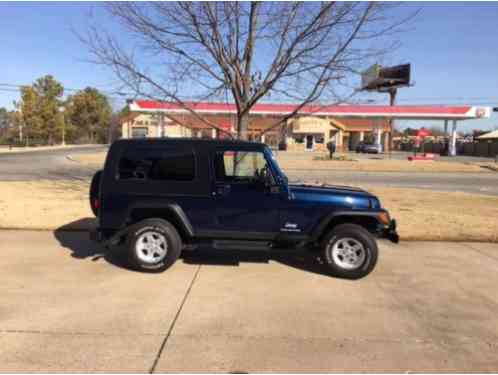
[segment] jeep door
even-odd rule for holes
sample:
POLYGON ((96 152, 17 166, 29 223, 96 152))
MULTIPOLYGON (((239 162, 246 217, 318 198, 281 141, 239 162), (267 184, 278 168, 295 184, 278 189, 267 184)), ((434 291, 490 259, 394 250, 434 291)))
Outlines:
POLYGON ((216 150, 213 157, 213 172, 214 176, 213 193, 216 209, 216 223, 220 235, 226 234, 227 237, 245 239, 267 239, 272 238, 278 233, 279 225, 279 208, 281 201, 281 196, 279 192, 274 192, 262 182, 261 173, 271 172, 263 152, 256 150, 245 150, 225 148, 216 150))

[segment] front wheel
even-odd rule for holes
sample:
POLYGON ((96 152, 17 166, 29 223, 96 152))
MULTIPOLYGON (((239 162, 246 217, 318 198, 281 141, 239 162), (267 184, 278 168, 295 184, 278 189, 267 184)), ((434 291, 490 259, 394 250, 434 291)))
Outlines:
POLYGON ((358 279, 366 276, 373 270, 376 264, 378 255, 378 250, 376 242, 373 236, 364 228, 355 224, 341 224, 334 228, 325 238, 322 244, 322 254, 324 262, 333 274, 339 277, 351 279, 358 279))

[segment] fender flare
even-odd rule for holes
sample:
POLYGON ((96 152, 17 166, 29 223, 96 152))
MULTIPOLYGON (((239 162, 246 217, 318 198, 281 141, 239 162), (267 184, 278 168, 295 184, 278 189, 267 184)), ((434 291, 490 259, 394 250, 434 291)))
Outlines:
MULTIPOLYGON (((143 202, 139 201, 129 206, 127 214, 127 218, 129 219, 132 217, 133 211, 141 209, 157 209, 166 211, 173 214, 176 220, 177 218, 177 223, 171 223, 180 225, 181 229, 189 237, 194 237, 195 233, 190 221, 184 211, 177 203, 173 202, 169 202, 164 204, 160 204, 148 202, 143 202)), ((156 219, 165 220, 164 218, 158 217, 149 217, 152 219, 156 219)), ((148 217, 142 220, 150 219, 148 217)))
POLYGON ((378 224, 383 224, 379 221, 378 216, 381 211, 374 211, 376 212, 368 211, 335 211, 328 214, 322 218, 312 231, 311 236, 311 240, 318 240, 323 233, 323 232, 329 225, 333 220, 339 217, 349 217, 353 216, 360 217, 368 217, 372 218, 376 220, 378 224))

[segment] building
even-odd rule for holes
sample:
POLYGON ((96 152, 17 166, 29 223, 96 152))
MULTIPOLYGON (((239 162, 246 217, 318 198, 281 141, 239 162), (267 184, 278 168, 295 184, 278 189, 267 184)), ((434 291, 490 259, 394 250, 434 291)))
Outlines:
POLYGON ((498 130, 496 130, 482 135, 478 137, 477 138, 478 141, 498 141, 498 130))
MULTIPOLYGON (((285 143, 288 150, 324 151, 328 141, 335 141, 337 151, 354 150, 361 140, 382 144, 385 150, 389 150, 391 134, 390 119, 433 119, 445 120, 445 128, 449 119, 453 120, 454 134, 456 134, 456 121, 489 116, 489 109, 469 106, 452 107, 448 106, 400 106, 346 105, 310 105, 302 107, 294 117, 283 121, 285 117, 294 112, 296 105, 288 104, 255 104, 250 112, 248 139, 261 141, 275 148, 281 143, 285 143)), ((203 102, 187 103, 188 110, 175 103, 144 100, 137 100, 128 105, 132 114, 122 122, 122 133, 124 138, 139 137, 200 137, 219 138, 228 137, 234 133, 236 125, 236 109, 235 104, 203 102), (215 127, 209 126, 193 114, 192 110, 215 127)))
MULTIPOLYGON (((122 130, 122 138, 137 138, 160 137, 191 137, 195 135, 192 129, 181 125, 172 123, 172 121, 166 118, 162 119, 160 115, 148 113, 132 112, 121 120, 122 130), (161 121, 162 126, 159 125, 161 121)), ((211 133, 208 134, 211 138, 211 133)))

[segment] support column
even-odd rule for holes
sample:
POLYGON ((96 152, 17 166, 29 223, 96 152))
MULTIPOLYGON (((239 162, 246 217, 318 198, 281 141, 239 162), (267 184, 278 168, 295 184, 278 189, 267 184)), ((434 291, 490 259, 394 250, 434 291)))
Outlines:
POLYGON ((364 141, 365 132, 363 131, 361 131, 360 134, 360 141, 364 141))
POLYGON ((261 143, 265 143, 265 135, 264 132, 261 136, 261 143))
POLYGON ((448 120, 444 120, 444 136, 447 137, 448 135, 448 120))
POLYGON ((456 156, 456 139, 457 125, 457 121, 455 120, 453 120, 451 136, 449 146, 449 155, 452 156, 456 156))
POLYGON ((381 128, 377 128, 376 131, 376 144, 382 144, 382 130, 381 128))
POLYGON ((382 149, 383 147, 383 152, 390 152, 390 136, 391 134, 387 132, 385 132, 383 138, 382 149))
POLYGON ((216 137, 216 130, 214 127, 212 130, 212 138, 215 139, 216 137))
POLYGON ((335 135, 336 150, 339 151, 343 151, 343 132, 340 128, 335 135))

